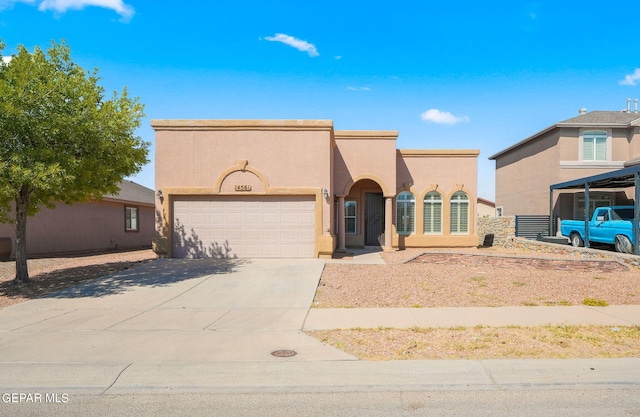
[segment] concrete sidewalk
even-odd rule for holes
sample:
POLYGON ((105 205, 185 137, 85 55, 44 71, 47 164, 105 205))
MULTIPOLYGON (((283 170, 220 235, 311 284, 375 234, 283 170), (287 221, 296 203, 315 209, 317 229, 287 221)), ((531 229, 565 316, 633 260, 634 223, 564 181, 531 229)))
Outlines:
POLYGON ((510 307, 453 307, 429 308, 314 308, 310 310, 304 325, 305 330, 391 327, 396 328, 411 328, 415 327, 432 328, 471 327, 480 325, 493 327, 512 326, 575 325, 597 325, 640 326, 640 305, 621 305, 604 307, 572 306, 510 307))

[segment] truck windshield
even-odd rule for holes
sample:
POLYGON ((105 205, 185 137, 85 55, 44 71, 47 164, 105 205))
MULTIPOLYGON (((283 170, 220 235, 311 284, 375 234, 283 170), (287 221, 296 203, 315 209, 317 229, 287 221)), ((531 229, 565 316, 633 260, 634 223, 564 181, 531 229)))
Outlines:
POLYGON ((612 216, 612 220, 633 220, 634 215, 633 213, 633 209, 629 208, 623 208, 625 209, 618 208, 620 209, 612 209, 611 212, 612 216))

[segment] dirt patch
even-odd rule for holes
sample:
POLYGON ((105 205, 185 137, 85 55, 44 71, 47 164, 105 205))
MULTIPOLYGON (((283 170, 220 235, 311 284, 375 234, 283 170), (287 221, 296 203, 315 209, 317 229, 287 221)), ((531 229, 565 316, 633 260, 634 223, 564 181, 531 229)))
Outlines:
POLYGON ((605 358, 640 357, 640 327, 574 326, 512 327, 479 327, 469 328, 460 327, 447 329, 420 328, 410 329, 390 329, 386 328, 316 331, 307 331, 311 336, 364 360, 416 360, 439 359, 503 359, 507 358, 522 359, 553 358, 605 358))

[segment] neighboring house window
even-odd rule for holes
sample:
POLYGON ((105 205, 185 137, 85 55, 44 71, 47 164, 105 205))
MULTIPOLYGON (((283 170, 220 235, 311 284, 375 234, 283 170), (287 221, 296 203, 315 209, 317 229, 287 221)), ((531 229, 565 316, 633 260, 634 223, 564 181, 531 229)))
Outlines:
MULTIPOLYGON (((612 205, 612 200, 611 196, 605 194, 601 194, 591 193, 589 201, 589 218, 592 218, 593 214, 598 207, 606 207, 612 205)), ((574 218, 577 220, 585 220, 585 195, 580 195, 577 200, 576 211, 574 218)))
POLYGON ((415 198, 413 194, 409 192, 403 192, 398 195, 396 205, 396 213, 397 217, 396 222, 396 227, 398 234, 410 234, 415 232, 415 198))
POLYGON ((345 201, 345 233, 350 234, 356 234, 357 228, 356 230, 357 218, 357 209, 356 211, 357 206, 355 201, 345 201))
POLYGON ((583 161, 603 161, 607 160, 607 132, 601 131, 586 131, 583 135, 583 161))
POLYGON ((459 191, 454 193, 451 199, 450 228, 450 233, 455 234, 469 234, 469 199, 466 193, 459 191))
POLYGON ((442 196, 437 192, 431 191, 424 197, 424 217, 423 234, 438 234, 442 233, 442 196))
POLYGON ((137 207, 128 207, 128 205, 125 209, 125 231, 138 231, 139 229, 138 218, 139 211, 137 207))

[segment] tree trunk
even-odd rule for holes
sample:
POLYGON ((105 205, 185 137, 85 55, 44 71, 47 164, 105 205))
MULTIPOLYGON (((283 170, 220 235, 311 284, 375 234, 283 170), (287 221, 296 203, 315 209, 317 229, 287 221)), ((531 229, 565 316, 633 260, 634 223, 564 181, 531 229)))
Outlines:
POLYGON ((28 186, 23 186, 20 190, 19 195, 16 199, 16 274, 15 279, 18 284, 27 284, 30 280, 28 272, 26 247, 27 217, 27 211, 29 199, 28 186))

